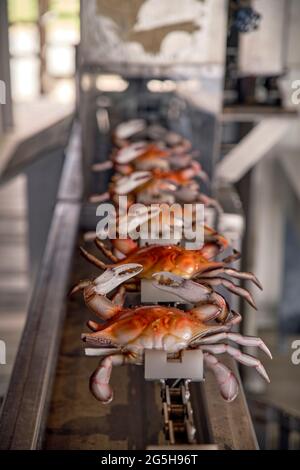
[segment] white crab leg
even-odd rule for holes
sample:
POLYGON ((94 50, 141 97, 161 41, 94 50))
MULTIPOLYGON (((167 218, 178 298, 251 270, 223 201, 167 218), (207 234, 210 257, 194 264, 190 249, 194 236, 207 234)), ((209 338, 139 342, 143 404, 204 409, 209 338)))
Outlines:
POLYGON ((243 272, 233 268, 229 268, 225 267, 223 268, 219 268, 208 271, 203 273, 203 277, 217 277, 222 274, 226 274, 237 279, 245 280, 249 280, 253 282, 260 290, 264 290, 260 282, 256 276, 253 273, 249 272, 243 272))
POLYGON ((230 402, 234 400, 238 394, 239 388, 237 380, 235 376, 231 370, 226 366, 219 361, 215 356, 207 352, 204 352, 204 363, 207 368, 211 370, 214 374, 220 389, 221 394, 226 401, 230 402))
POLYGON ((85 242, 89 242, 94 241, 97 235, 95 231, 88 231, 83 234, 83 238, 85 242))
POLYGON ((92 375, 90 379, 90 389, 95 398, 104 404, 107 404, 111 402, 113 398, 113 391, 109 383, 113 366, 122 365, 128 363, 137 363, 133 357, 123 354, 114 354, 107 356, 101 360, 99 365, 92 375))
POLYGON ((232 326, 238 324, 242 321, 242 317, 239 313, 232 310, 231 309, 231 314, 233 315, 227 322, 226 320, 226 325, 232 326))
POLYGON ((113 166, 113 162, 109 160, 108 161, 96 163, 92 165, 92 171, 95 172, 102 172, 112 168, 113 166))
POLYGON ((122 365, 125 357, 121 354, 116 356, 112 355, 106 356, 100 363, 97 369, 95 370, 90 379, 90 389, 95 398, 100 401, 104 404, 107 404, 111 402, 113 398, 113 393, 112 389, 109 384, 111 374, 113 365, 122 365))
POLYGON ((228 332, 221 332, 223 333, 218 333, 205 338, 200 339, 198 345, 214 344, 219 341, 224 340, 228 340, 233 341, 239 345, 246 346, 257 347, 264 351, 266 355, 272 359, 272 355, 270 351, 261 338, 249 336, 242 336, 241 334, 228 332))
POLYGON ((243 353, 238 349, 226 344, 218 344, 214 345, 206 345, 200 346, 200 349, 206 351, 210 352, 214 354, 220 354, 227 353, 239 362, 247 366, 254 367, 261 376, 262 376, 269 384, 270 380, 266 371, 264 367, 260 361, 256 358, 250 355, 243 353))
POLYGON ((115 185, 115 186, 114 190, 116 194, 121 195, 127 194, 142 185, 149 181, 152 177, 151 173, 147 171, 136 171, 129 175, 130 176, 125 176, 118 179, 115 185))
POLYGON ((117 354, 121 352, 121 350, 117 348, 85 348, 85 355, 88 356, 92 357, 101 356, 99 357, 110 355, 117 354))
POLYGON ((248 290, 241 287, 229 280, 221 277, 207 277, 205 272, 205 276, 200 276, 196 279, 199 279, 199 282, 207 283, 211 286, 218 286, 222 285, 222 286, 226 287, 227 290, 237 295, 243 297, 256 311, 257 309, 254 300, 251 294, 248 290))
POLYGON ((106 201, 110 199, 110 195, 109 192, 104 192, 106 193, 99 194, 95 194, 90 196, 89 198, 89 202, 94 203, 101 203, 106 201))

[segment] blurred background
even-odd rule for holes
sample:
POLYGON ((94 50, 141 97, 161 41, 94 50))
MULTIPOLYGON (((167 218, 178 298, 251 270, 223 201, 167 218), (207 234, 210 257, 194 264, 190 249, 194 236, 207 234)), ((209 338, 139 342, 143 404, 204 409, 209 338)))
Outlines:
POLYGON ((38 283, 46 248, 74 115, 81 122, 83 154, 87 162, 108 151, 108 130, 114 122, 137 115, 161 116, 170 123, 170 127, 192 139, 195 148, 200 148, 204 164, 212 179, 212 192, 223 204, 225 214, 218 226, 242 249, 244 269, 255 272, 265 289, 255 293, 259 310, 255 313, 244 305, 240 307, 244 317, 243 333, 262 337, 275 357, 267 365, 272 384, 265 386, 253 370, 241 370, 245 392, 260 448, 300 448, 300 365, 292 355, 300 345, 300 228, 299 220, 300 186, 300 89, 300 2, 296 0, 213 0, 159 1, 49 0, 1 0, 0 5, 0 79, 5 85, 5 96, 0 105, 0 339, 6 343, 6 364, 0 364, 0 401, 4 400, 29 309, 38 283))

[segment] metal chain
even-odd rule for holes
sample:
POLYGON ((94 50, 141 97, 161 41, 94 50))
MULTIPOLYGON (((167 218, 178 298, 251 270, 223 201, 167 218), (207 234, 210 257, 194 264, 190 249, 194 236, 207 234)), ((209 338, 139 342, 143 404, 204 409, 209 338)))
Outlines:
POLYGON ((173 383, 173 385, 168 385, 165 380, 161 380, 162 411, 164 422, 164 428, 165 436, 170 445, 183 444, 196 444, 196 428, 194 422, 192 405, 190 399, 189 380, 178 380, 173 383))

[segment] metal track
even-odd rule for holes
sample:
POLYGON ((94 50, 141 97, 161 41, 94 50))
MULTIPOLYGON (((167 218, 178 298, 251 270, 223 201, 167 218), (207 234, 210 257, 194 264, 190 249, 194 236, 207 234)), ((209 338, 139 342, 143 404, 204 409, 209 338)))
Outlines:
POLYGON ((171 385, 167 384, 165 380, 161 380, 161 387, 162 409, 164 423, 164 431, 166 439, 170 445, 183 444, 196 444, 196 429, 194 421, 192 405, 190 400, 191 396, 189 388, 189 380, 177 380, 171 385))

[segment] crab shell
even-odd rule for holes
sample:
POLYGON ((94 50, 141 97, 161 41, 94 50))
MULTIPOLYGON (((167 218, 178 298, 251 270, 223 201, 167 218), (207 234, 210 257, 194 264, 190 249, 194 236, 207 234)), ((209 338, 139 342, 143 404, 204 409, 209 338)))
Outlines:
POLYGON ((96 346, 116 347, 121 348, 123 352, 131 352, 142 358, 144 349, 152 349, 163 350, 169 353, 175 353, 187 348, 191 343, 210 332, 214 330, 213 326, 204 323, 193 314, 193 310, 185 312, 174 307, 156 306, 143 306, 130 309, 123 309, 113 317, 113 319, 105 324, 102 330, 91 333, 83 334, 82 339, 91 345, 96 346))
POLYGON ((180 246, 168 245, 154 245, 138 249, 134 252, 113 266, 119 266, 123 264, 132 263, 141 264, 144 269, 138 276, 139 278, 152 279, 152 275, 157 272, 164 271, 179 275, 184 278, 189 279, 201 273, 205 270, 221 267, 222 263, 213 261, 209 261, 209 249, 211 248, 214 257, 216 248, 214 244, 210 247, 207 243, 202 250, 188 250, 180 246))

